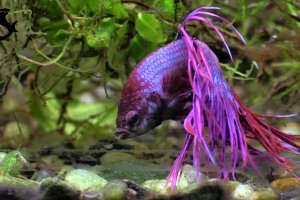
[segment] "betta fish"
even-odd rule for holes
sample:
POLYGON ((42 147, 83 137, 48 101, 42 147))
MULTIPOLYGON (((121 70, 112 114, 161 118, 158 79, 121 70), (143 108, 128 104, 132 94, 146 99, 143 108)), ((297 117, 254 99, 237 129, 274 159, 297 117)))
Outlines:
POLYGON ((297 154, 300 148, 299 144, 300 140, 300 135, 290 135, 279 130, 266 123, 264 119, 268 117, 251 111, 242 103, 223 76, 217 56, 204 42, 195 37, 190 36, 186 30, 187 24, 191 21, 199 21, 206 24, 216 31, 232 59, 230 50, 220 30, 210 18, 215 18, 229 25, 242 41, 246 43, 240 33, 231 25, 229 21, 207 10, 219 9, 215 7, 201 7, 190 13, 179 27, 180 38, 162 47, 146 56, 132 71, 121 93, 117 121, 116 137, 122 139, 134 137, 145 133, 159 125, 165 120, 182 120, 186 134, 186 138, 182 149, 175 161, 166 182, 171 183, 172 188, 176 187, 177 180, 181 172, 181 168, 188 151, 192 146, 193 164, 196 172, 198 172, 196 177, 199 181, 201 163, 204 161, 218 167, 219 178, 226 178, 233 173, 241 160, 244 167, 249 166, 255 167, 255 159, 251 159, 251 155, 269 155, 277 163, 293 174, 297 166, 293 161, 280 154, 286 152, 297 154), (264 151, 250 144, 250 141, 256 141, 263 147, 264 151), (230 152, 228 155, 228 147, 230 152))

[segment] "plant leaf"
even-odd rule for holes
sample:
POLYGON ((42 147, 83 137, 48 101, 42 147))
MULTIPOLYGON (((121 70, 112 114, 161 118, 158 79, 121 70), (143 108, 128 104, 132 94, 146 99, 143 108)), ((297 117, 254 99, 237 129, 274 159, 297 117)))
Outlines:
POLYGON ((166 15, 168 17, 173 18, 175 14, 175 9, 174 0, 162 0, 161 2, 162 6, 162 10, 165 16, 166 15))
POLYGON ((54 94, 49 92, 46 96, 46 104, 45 104, 41 101, 37 99, 33 99, 30 103, 29 105, 31 112, 31 113, 39 123, 40 126, 47 132, 49 132, 55 130, 57 126, 57 122, 59 114, 60 105, 56 98, 54 98, 54 94))
POLYGON ((134 57, 136 61, 139 61, 152 51, 158 48, 159 47, 158 43, 152 43, 145 40, 141 37, 142 36, 137 35, 131 40, 130 44, 129 49, 130 54, 134 57))
POLYGON ((158 43, 162 43, 166 41, 167 37, 165 33, 163 31, 161 24, 158 19, 156 19, 154 15, 150 14, 139 13, 138 16, 138 17, 135 23, 135 27, 140 36, 144 38, 146 40, 150 42, 158 43))
MULTIPOLYGON (((84 6, 84 1, 82 0, 68 0, 68 2, 73 11, 73 12, 78 13, 79 13, 79 12, 84 6)), ((93 0, 88 0, 91 1, 93 0)))

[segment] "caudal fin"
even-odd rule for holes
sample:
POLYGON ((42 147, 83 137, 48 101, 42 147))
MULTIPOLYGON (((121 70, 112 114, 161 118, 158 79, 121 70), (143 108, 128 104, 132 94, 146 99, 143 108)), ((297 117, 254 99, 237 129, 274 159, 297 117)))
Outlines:
POLYGON ((196 20, 207 24, 216 31, 223 42, 231 58, 232 58, 229 48, 220 30, 208 17, 212 17, 220 20, 230 25, 234 31, 244 43, 244 40, 237 30, 225 19, 215 14, 205 11, 218 8, 214 7, 202 7, 189 14, 180 28, 182 35, 182 39, 185 41, 188 53, 188 74, 193 93, 192 109, 184 121, 184 129, 191 135, 186 138, 185 145, 176 160, 171 171, 167 182, 172 182, 172 188, 175 187, 181 169, 180 169, 189 148, 187 147, 192 146, 193 158, 193 163, 196 171, 200 171, 201 161, 206 160, 219 168, 219 176, 225 178, 236 168, 241 159, 244 166, 250 165, 255 166, 255 160, 251 159, 251 152, 263 154, 267 152, 273 158, 275 162, 281 165, 291 172, 296 168, 292 161, 281 155, 282 151, 297 154, 300 148, 298 144, 300 136, 291 136, 273 127, 265 122, 263 116, 252 112, 242 103, 230 87, 222 73, 218 59, 211 49, 203 42, 199 41, 197 38, 193 38, 186 32, 185 27, 190 21, 196 20), (265 152, 258 149, 249 144, 249 140, 257 140, 265 150, 265 152), (228 145, 230 149, 229 157, 226 151, 228 145))

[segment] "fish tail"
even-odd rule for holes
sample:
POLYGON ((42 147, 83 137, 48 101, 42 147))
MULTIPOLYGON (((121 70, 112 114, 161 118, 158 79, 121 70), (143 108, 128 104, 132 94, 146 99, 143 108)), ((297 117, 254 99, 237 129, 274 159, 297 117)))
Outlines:
POLYGON ((219 9, 215 7, 203 7, 191 12, 179 28, 188 51, 188 67, 187 67, 189 79, 193 92, 193 97, 192 108, 184 122, 184 128, 191 136, 187 137, 184 147, 181 151, 175 162, 168 178, 168 182, 172 181, 172 189, 176 185, 178 176, 189 146, 192 146, 193 158, 193 163, 196 173, 196 179, 199 180, 200 174, 201 160, 205 159, 219 168, 219 177, 226 178, 234 171, 241 160, 244 166, 251 166, 255 167, 255 161, 251 157, 251 152, 255 152, 258 154, 265 154, 265 152, 254 147, 248 143, 251 139, 259 142, 277 163, 281 165, 291 172, 295 169, 294 164, 279 153, 286 152, 297 154, 300 147, 297 143, 300 137, 289 135, 269 125, 263 121, 264 117, 250 111, 239 99, 235 94, 223 76, 218 59, 209 47, 204 43, 195 38, 193 38, 186 32, 185 27, 189 22, 194 20, 206 23, 215 30, 224 44, 230 57, 232 58, 228 45, 219 29, 208 17, 216 18, 228 24, 245 44, 245 41, 239 32, 225 19, 206 10, 219 9), (228 154, 228 147, 230 153, 228 154))
POLYGON ((300 134, 293 135, 285 133, 282 131, 273 127, 265 122, 261 115, 255 113, 250 111, 246 106, 242 104, 242 103, 237 96, 236 99, 242 109, 244 110, 245 114, 240 116, 240 120, 246 133, 248 140, 255 140, 259 142, 264 148, 272 157, 276 162, 292 173, 297 167, 298 169, 300 165, 296 165, 290 160, 279 154, 282 153, 290 153, 300 155, 300 134))

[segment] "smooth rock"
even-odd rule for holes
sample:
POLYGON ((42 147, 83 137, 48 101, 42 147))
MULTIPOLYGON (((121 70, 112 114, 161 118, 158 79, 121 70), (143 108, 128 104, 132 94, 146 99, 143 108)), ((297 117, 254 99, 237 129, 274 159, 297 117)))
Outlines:
POLYGON ((84 200, 100 200, 104 199, 103 194, 99 192, 95 192, 85 191, 81 194, 81 199, 84 200))
POLYGON ((166 180, 164 179, 160 180, 156 179, 152 179, 154 180, 149 180, 145 181, 142 185, 143 187, 152 191, 155 192, 162 194, 168 193, 171 189, 170 186, 167 186, 166 188, 166 180))
MULTIPOLYGON (((168 192, 171 191, 171 181, 166 187, 166 180, 164 179, 160 180, 156 179, 152 179, 152 180, 145 181, 142 186, 153 191, 163 194, 168 192)), ((176 187, 179 191, 182 190, 183 190, 189 186, 191 186, 188 182, 188 181, 183 175, 178 181, 176 187)), ((190 187, 193 188, 195 187, 190 187)), ((188 189, 190 189, 189 187, 188 189)))
POLYGON ((238 187, 241 183, 237 181, 227 181, 225 184, 225 186, 230 193, 232 193, 237 187, 237 185, 238 187))
POLYGON ((276 189, 278 192, 282 192, 286 191, 290 188, 294 186, 300 186, 300 181, 297 179, 293 177, 288 177, 290 178, 284 178, 275 180, 271 183, 272 187, 276 189))
POLYGON ((74 187, 81 191, 92 191, 96 192, 102 189, 107 183, 107 181, 101 177, 94 173, 90 171, 82 169, 76 169, 69 171, 65 176, 65 181, 74 187))
POLYGON ((249 200, 279 200, 279 195, 276 194, 273 190, 269 189, 267 189, 260 191, 256 191, 253 193, 252 194, 249 198, 249 200))
POLYGON ((252 196, 254 192, 253 188, 248 185, 240 184, 238 184, 234 190, 233 189, 232 196, 233 198, 247 200, 252 196))
POLYGON ((4 184, 10 185, 24 187, 30 187, 34 188, 38 187, 39 183, 35 181, 33 181, 29 179, 23 179, 10 176, 0 176, 0 185, 6 185, 4 184))
MULTIPOLYGON (((184 177, 187 181, 188 184, 192 184, 197 182, 196 179, 196 173, 195 168, 191 165, 184 165, 182 170, 181 177, 182 178, 184 177)), ((209 179, 209 177, 200 172, 199 173, 199 181, 200 183, 204 181, 209 179)))
POLYGON ((29 163, 27 161, 19 151, 13 151, 9 153, 8 153, 2 161, 0 165, 0 173, 5 176, 12 176, 16 177, 20 174, 20 170, 29 163))
POLYGON ((102 192, 104 199, 115 200, 122 200, 126 198, 127 188, 127 184, 125 182, 121 181, 118 181, 114 180, 116 181, 111 181, 107 184, 105 186, 102 190, 102 192))
POLYGON ((259 188, 253 186, 255 185, 243 184, 237 181, 229 181, 225 184, 226 186, 230 193, 231 191, 231 197, 232 195, 233 199, 250 200, 275 200, 279 199, 279 195, 272 189, 267 187, 263 187, 259 188))

